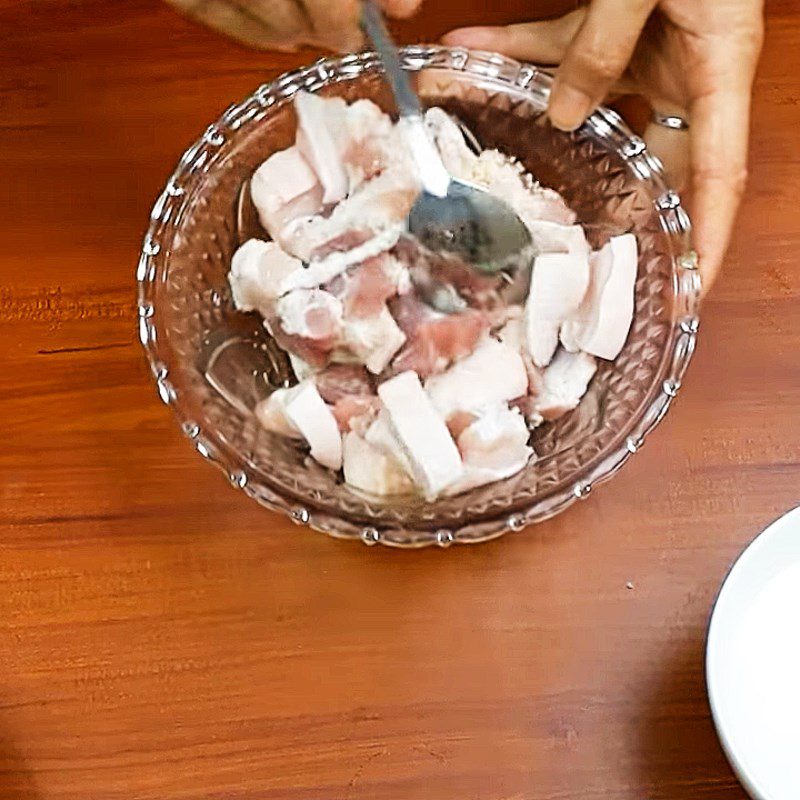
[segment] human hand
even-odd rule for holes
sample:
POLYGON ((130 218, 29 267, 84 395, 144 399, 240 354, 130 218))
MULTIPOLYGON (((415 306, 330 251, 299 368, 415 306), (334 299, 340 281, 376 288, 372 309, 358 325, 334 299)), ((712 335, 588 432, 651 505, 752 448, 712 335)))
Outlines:
POLYGON ((746 183, 751 91, 763 38, 763 0, 594 0, 587 6, 558 19, 496 28, 467 28, 453 31, 444 38, 447 44, 490 50, 542 64, 559 64, 551 94, 548 113, 554 125, 567 131, 578 127, 607 94, 641 93, 655 111, 684 118, 690 126, 685 130, 674 130, 652 123, 644 134, 650 149, 664 161, 670 180, 680 189, 688 179, 695 246, 705 293, 719 272, 746 183))
MULTIPOLYGON (((360 49, 363 39, 359 26, 360 0, 166 0, 172 5, 183 11, 189 16, 245 44, 262 49, 292 51, 304 45, 345 52, 360 49)), ((389 15, 397 17, 411 16, 423 0, 378 0, 380 4, 389 15)))

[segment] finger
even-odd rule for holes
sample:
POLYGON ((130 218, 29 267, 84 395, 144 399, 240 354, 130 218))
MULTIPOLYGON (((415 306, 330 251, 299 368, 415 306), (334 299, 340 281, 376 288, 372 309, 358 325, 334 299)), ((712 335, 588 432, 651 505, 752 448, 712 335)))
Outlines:
MULTIPOLYGON (((302 0, 313 30, 313 36, 308 42, 342 52, 347 52, 359 49, 363 42, 363 35, 359 26, 360 3, 356 0, 302 0)), ((269 0, 271 6, 273 0, 269 0)))
POLYGON ((379 3, 388 15, 399 18, 407 18, 413 16, 420 8, 422 0, 379 0, 379 3))
MULTIPOLYGON (((683 129, 672 129, 652 122, 647 125, 643 135, 649 152, 657 157, 664 167, 665 177, 669 187, 681 193, 688 185, 690 166, 690 139, 689 130, 683 129)), ((685 112, 677 115, 682 117, 686 116, 685 112)))
POLYGON ((568 47, 553 84, 549 105, 549 115, 554 125, 564 130, 575 130, 601 101, 627 68, 645 23, 656 4, 656 0, 593 0, 579 29, 568 47))
POLYGON ((170 4, 184 12, 190 17, 244 44, 258 48, 269 48, 285 50, 293 49, 297 42, 307 33, 306 22, 300 10, 293 4, 282 3, 273 4, 269 14, 262 14, 263 9, 257 3, 250 7, 240 6, 225 0, 208 0, 202 3, 197 0, 167 0, 170 4))
POLYGON ((693 237, 698 256, 704 293, 708 291, 718 274, 731 236, 736 214, 746 186, 750 107, 751 96, 749 82, 745 81, 740 86, 727 88, 698 98, 689 106, 692 122, 690 158, 692 199, 691 210, 694 229, 693 237))
POLYGON ((586 13, 584 9, 579 9, 558 19, 496 27, 474 27, 457 29, 443 36, 443 43, 449 46, 459 46, 473 49, 495 51, 517 59, 532 61, 543 64, 559 64, 570 42, 577 31, 586 13))

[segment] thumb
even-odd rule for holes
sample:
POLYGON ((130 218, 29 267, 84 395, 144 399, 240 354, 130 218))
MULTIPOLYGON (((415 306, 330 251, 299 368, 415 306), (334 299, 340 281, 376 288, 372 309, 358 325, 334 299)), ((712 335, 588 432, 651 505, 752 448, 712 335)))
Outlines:
POLYGON ((581 26, 570 43, 556 76, 550 96, 549 115, 554 125, 565 130, 573 130, 581 125, 616 83, 627 68, 646 21, 656 4, 656 0, 592 0, 581 26))

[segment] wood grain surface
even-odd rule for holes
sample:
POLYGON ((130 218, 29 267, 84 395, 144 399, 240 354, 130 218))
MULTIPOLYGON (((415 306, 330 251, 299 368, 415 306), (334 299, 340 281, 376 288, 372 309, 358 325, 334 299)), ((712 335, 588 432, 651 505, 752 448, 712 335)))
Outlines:
MULTIPOLYGON (((188 22, 153 0, 0 0, 0 739, 0 797, 84 800, 210 798, 313 800, 729 800, 744 797, 720 752, 709 716, 703 682, 703 645, 711 602, 733 558, 762 527, 800 500, 800 204, 800 6, 793 0, 769 3, 768 37, 756 90, 751 183, 724 275, 704 308, 701 343, 680 398, 649 444, 615 480, 556 520, 485 546, 407 553, 338 542, 294 526, 247 501, 191 451, 156 395, 135 338, 134 265, 151 204, 185 146, 230 104, 260 83, 314 56, 252 53, 188 22)), ((558 2, 431 0, 421 18, 398 27, 405 40, 432 39, 457 24, 521 19, 557 10, 558 2)))

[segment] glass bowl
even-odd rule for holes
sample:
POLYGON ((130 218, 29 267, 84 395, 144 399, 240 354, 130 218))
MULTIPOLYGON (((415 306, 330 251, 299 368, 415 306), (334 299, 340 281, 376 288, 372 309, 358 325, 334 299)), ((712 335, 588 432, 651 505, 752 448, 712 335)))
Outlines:
POLYGON ((261 233, 241 188, 262 160, 293 142, 296 124, 291 98, 299 89, 354 99, 368 97, 390 112, 393 107, 376 55, 367 52, 323 61, 282 76, 232 107, 185 153, 153 209, 138 267, 140 338, 149 359, 159 396, 173 411, 195 450, 226 473, 231 484, 267 508, 288 514, 296 522, 339 537, 403 547, 481 542, 554 516, 617 472, 664 416, 679 387, 695 346, 698 323, 699 277, 688 239, 689 223, 677 195, 665 185, 660 165, 613 111, 600 108, 576 134, 554 131, 544 115, 551 79, 546 71, 493 54, 434 46, 412 46, 402 50, 403 67, 415 73, 424 103, 441 105, 458 115, 485 145, 514 156, 544 184, 556 188, 594 233, 632 231, 638 237, 640 253, 633 325, 624 349, 614 363, 602 362, 582 404, 572 413, 533 432, 533 443, 540 459, 510 479, 433 503, 406 498, 388 501, 366 498, 351 491, 331 473, 311 461, 299 445, 260 429, 250 409, 268 392, 265 374, 273 381, 289 376, 288 363, 254 317, 234 310, 226 277, 232 252, 243 238, 261 233))

